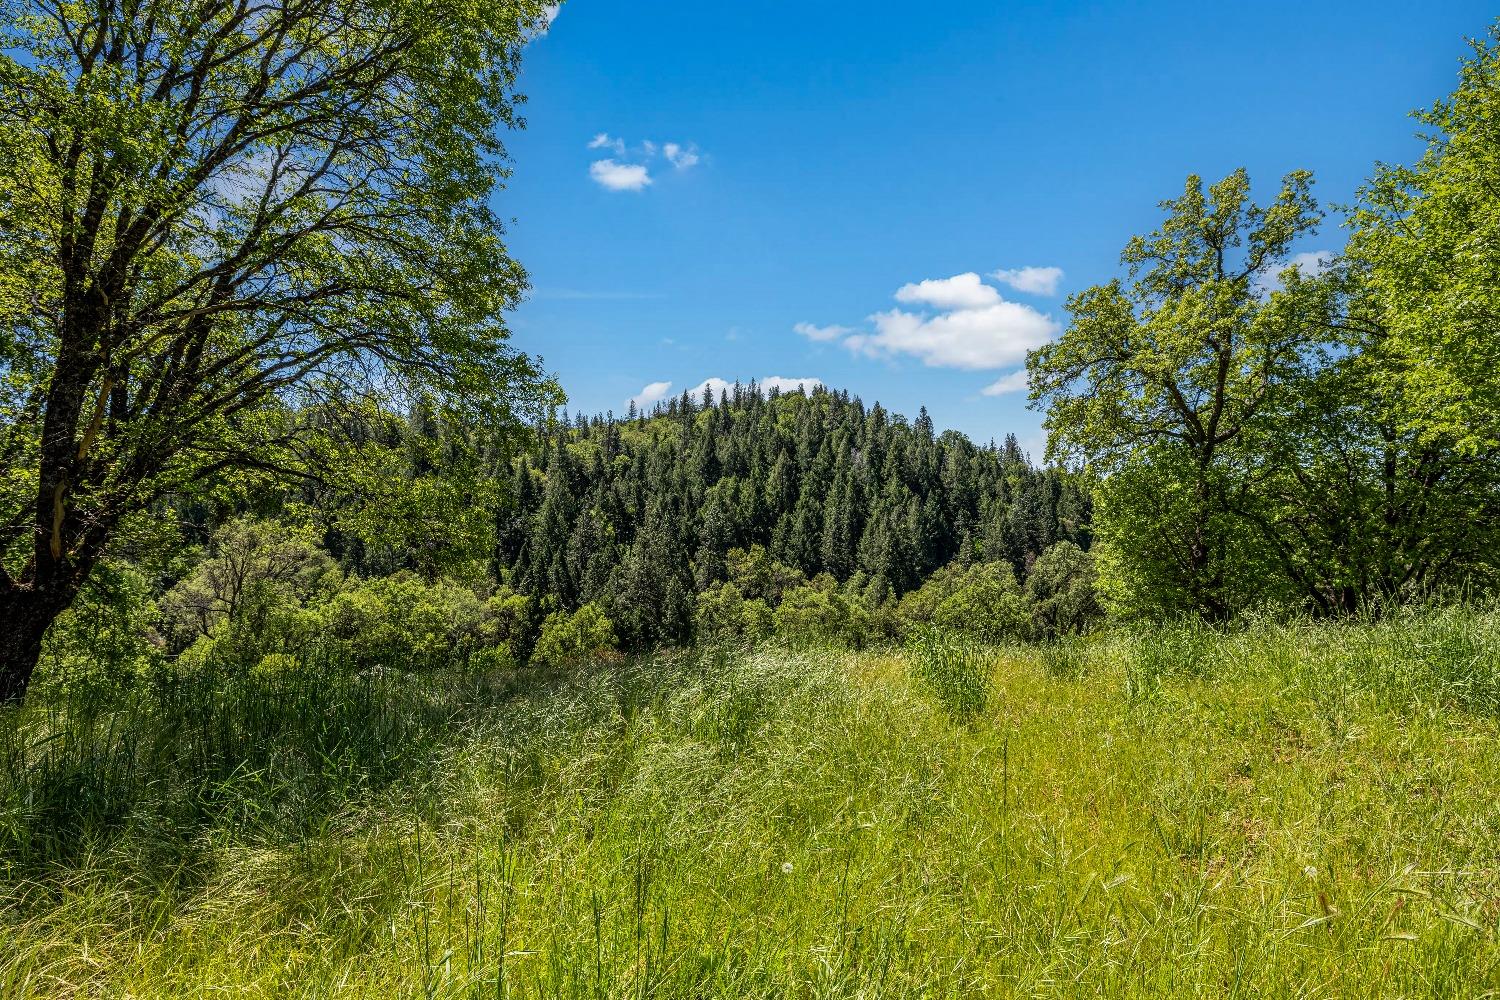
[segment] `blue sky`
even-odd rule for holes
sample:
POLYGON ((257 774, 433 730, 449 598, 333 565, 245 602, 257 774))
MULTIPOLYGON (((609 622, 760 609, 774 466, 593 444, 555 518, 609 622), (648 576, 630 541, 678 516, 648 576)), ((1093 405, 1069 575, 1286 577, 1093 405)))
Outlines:
MULTIPOLYGON (((673 395, 711 379, 814 378, 912 416, 925 403, 937 424, 985 441, 1013 431, 1040 452, 1040 416, 1028 410, 1014 374, 1025 349, 1061 329, 1065 295, 1118 274, 1118 253, 1129 236, 1155 227, 1158 201, 1177 194, 1190 171, 1214 180, 1244 164, 1263 198, 1287 170, 1313 169, 1322 201, 1347 203, 1376 160, 1409 161, 1419 149, 1407 112, 1451 90, 1467 37, 1485 33, 1494 9, 1480 2, 1030 3, 951 2, 935 7, 836 2, 700 4, 571 0, 525 56, 526 130, 508 138, 515 173, 494 204, 509 224, 509 246, 532 274, 533 294, 511 319, 517 347, 542 356, 579 410, 624 412, 628 400, 667 382, 673 395)), ((1333 222, 1305 251, 1340 247, 1344 238, 1333 222)))

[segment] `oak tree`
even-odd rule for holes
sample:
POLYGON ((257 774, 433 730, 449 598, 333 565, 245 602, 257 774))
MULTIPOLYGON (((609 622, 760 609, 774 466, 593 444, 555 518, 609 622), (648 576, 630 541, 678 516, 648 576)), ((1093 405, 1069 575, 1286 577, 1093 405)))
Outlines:
POLYGON ((351 397, 405 403, 426 391, 447 406, 503 423, 545 387, 533 362, 508 347, 501 313, 525 290, 525 273, 508 255, 488 199, 507 169, 499 131, 519 124, 514 87, 521 48, 546 20, 539 0, 100 0, 96 3, 24 0, 0 12, 0 287, 0 701, 23 697, 47 626, 69 605, 124 521, 226 469, 316 474, 298 463, 298 446, 310 429, 296 412, 351 397))

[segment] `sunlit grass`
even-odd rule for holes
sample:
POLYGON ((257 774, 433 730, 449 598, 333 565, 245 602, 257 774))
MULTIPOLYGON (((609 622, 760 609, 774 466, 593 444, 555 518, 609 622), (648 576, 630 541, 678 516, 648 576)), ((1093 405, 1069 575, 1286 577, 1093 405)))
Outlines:
POLYGON ((0 782, 0 996, 696 996, 1480 996, 1500 986, 1500 659, 1500 627, 1488 613, 1437 612, 1359 626, 1263 625, 1225 635, 1187 624, 1048 647, 990 651, 988 698, 952 712, 919 653, 684 654, 591 670, 545 685, 398 676, 266 689, 184 693, 175 711, 139 706, 115 721, 35 708, 8 720, 0 782), (100 774, 128 790, 109 798, 100 774))

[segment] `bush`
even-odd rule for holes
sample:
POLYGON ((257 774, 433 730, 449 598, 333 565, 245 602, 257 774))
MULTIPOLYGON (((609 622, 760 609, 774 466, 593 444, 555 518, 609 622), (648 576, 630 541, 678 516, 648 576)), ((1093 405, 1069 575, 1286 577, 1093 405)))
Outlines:
POLYGON ((769 606, 780 603, 788 592, 807 583, 806 577, 798 570, 772 559, 762 545, 753 545, 749 550, 733 549, 727 555, 727 565, 730 579, 747 599, 760 599, 769 606))
POLYGON ((916 635, 932 625, 980 642, 997 643, 1023 638, 1029 629, 1030 615, 1012 572, 1004 563, 984 563, 966 567, 955 564, 938 571, 921 588, 904 596, 896 609, 902 632, 916 635))
POLYGON ((302 667, 300 659, 293 654, 278 652, 265 654, 252 671, 253 675, 264 678, 272 678, 297 673, 302 667))
POLYGON ((431 669, 466 659, 473 651, 495 645, 495 610, 467 587, 445 580, 428 583, 406 571, 387 577, 359 581, 335 596, 320 613, 324 626, 323 641, 332 645, 331 652, 360 669, 378 665, 410 669, 431 669))
POLYGON ((618 644, 613 624, 598 605, 589 603, 570 615, 559 611, 548 616, 542 624, 541 633, 532 656, 532 661, 538 665, 555 667, 581 662, 615 650, 618 644))
POLYGON ((1025 592, 1030 603, 1034 635, 1040 638, 1051 638, 1085 632, 1104 615, 1096 590, 1096 571, 1092 556, 1071 542, 1061 541, 1048 548, 1036 561, 1027 578, 1025 592))
POLYGON ((156 629, 160 618, 144 577, 138 571, 109 561, 97 567, 73 606, 59 617, 47 634, 33 691, 41 698, 54 693, 108 698, 118 694, 163 662, 162 640, 156 629))
POLYGON ((497 646, 482 648, 470 654, 467 665, 471 672, 479 674, 495 674, 514 670, 518 663, 511 646, 506 642, 497 646))
POLYGON ((862 607, 847 600, 836 592, 805 584, 786 593, 781 605, 772 613, 776 636, 792 646, 837 645, 858 649, 865 644, 871 632, 867 614, 862 607))
POLYGON ((758 644, 770 636, 774 628, 773 613, 765 601, 758 598, 746 600, 740 588, 732 582, 715 584, 697 596, 694 615, 694 631, 700 640, 711 642, 737 641, 758 644))

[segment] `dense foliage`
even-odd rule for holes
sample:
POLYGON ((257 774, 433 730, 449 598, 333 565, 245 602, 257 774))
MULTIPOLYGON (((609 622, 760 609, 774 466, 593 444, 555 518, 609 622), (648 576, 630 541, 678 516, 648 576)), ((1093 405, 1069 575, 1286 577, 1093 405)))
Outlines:
POLYGON ((244 469, 309 477, 354 466, 360 453, 309 413, 406 403, 426 392, 451 409, 503 430, 547 395, 548 385, 530 359, 509 348, 502 313, 519 302, 527 277, 509 255, 489 199, 506 171, 501 132, 517 124, 515 82, 523 43, 546 15, 541 1, 344 3, 332 0, 263 4, 184 0, 82 4, 27 0, 0 5, 0 416, 0 702, 24 696, 44 633, 75 598, 113 542, 153 505, 244 469))
POLYGON ((763 395, 750 385, 716 400, 675 400, 649 416, 548 421, 519 458, 476 475, 474 428, 418 405, 405 420, 382 419, 372 426, 386 474, 428 500, 425 516, 407 516, 365 496, 312 481, 255 481, 160 510, 177 531, 143 540, 144 553, 125 549, 99 569, 76 609, 61 616, 43 650, 42 687, 118 691, 164 671, 237 676, 266 672, 473 669, 534 664, 563 667, 616 650, 635 652, 696 641, 860 647, 895 642, 932 625, 987 643, 1081 631, 1101 619, 1088 544, 1089 500, 1077 477, 1031 465, 1014 440, 979 448, 957 433, 935 435, 925 413, 912 422, 831 390, 763 395))
POLYGON ((888 606, 949 564, 995 563, 1013 585, 1054 542, 1089 545, 1089 499, 1080 482, 1056 469, 1034 468, 1011 436, 1003 444, 980 447, 954 432, 937 435, 925 410, 912 422, 837 391, 763 395, 753 383, 695 400, 684 395, 647 416, 561 420, 515 468, 513 499, 497 541, 497 577, 519 592, 568 610, 595 601, 608 609, 628 646, 640 648, 691 637, 695 593, 725 597, 723 587, 736 586, 741 597, 780 607, 797 586, 810 581, 871 613, 888 606))
POLYGON ((1101 588, 1117 613, 1153 618, 1185 611, 1223 619, 1263 604, 1296 604, 1325 615, 1437 596, 1450 598, 1491 589, 1500 576, 1500 366, 1494 363, 1497 279, 1493 236, 1500 213, 1493 130, 1500 111, 1500 32, 1499 28, 1469 59, 1456 95, 1420 118, 1435 130, 1426 156, 1416 168, 1381 167, 1353 215, 1347 252, 1311 267, 1294 252, 1322 221, 1307 172, 1289 174, 1276 198, 1264 207, 1253 202, 1244 170, 1207 187, 1191 176, 1182 197, 1164 202, 1161 228, 1129 243, 1122 257, 1128 276, 1070 297, 1071 325, 1059 340, 1033 353, 1028 364, 1034 399, 1046 409, 1051 455, 1082 462, 1094 479, 1101 588))
POLYGON ((1499 996, 1500 612, 1474 596, 1500 582, 1500 27, 1473 51, 1454 96, 1420 116, 1434 134, 1416 167, 1381 166, 1352 212, 1348 250, 1312 263, 1301 253, 1324 219, 1303 171, 1258 205, 1242 170, 1208 186, 1192 176, 1157 230, 1126 245, 1124 277, 1071 297, 1069 329, 1027 363, 1057 464, 1035 467, 1013 437, 985 446, 828 389, 783 394, 750 384, 615 417, 556 417, 553 386, 508 346, 500 316, 525 285, 489 214, 520 45, 549 10, 540 3, 18 3, 0 11, 0 412, 0 703, 0 750, 0 995, 11 996, 934 996, 1499 996))

